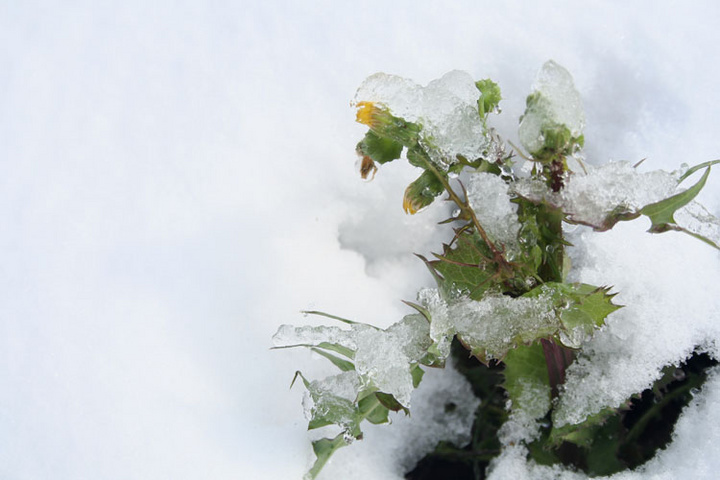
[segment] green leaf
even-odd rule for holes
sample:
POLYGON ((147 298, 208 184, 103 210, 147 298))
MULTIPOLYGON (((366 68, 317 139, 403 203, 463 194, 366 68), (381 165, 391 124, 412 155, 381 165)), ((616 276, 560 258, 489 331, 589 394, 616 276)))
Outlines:
POLYGON ((714 160, 696 166, 689 169, 680 179, 681 182, 692 173, 704 167, 707 168, 700 180, 686 191, 680 193, 656 203, 648 205, 641 209, 640 213, 647 215, 651 220, 652 224, 649 231, 653 233, 660 233, 672 230, 684 232, 700 240, 717 249, 720 249, 720 245, 711 239, 676 224, 674 217, 675 212, 689 203, 696 197, 705 185, 710 173, 710 166, 720 162, 720 160, 714 160))
POLYGON ((409 163, 413 166, 420 168, 425 169, 428 164, 432 162, 429 156, 423 147, 419 145, 415 145, 411 147, 408 147, 407 154, 407 158, 409 163))
POLYGON ((478 238, 468 231, 463 231, 457 235, 454 246, 443 245, 443 253, 434 255, 436 260, 425 262, 436 278, 439 287, 444 298, 449 299, 463 295, 467 295, 472 299, 477 300, 481 299, 486 291, 493 286, 492 279, 496 269, 489 259, 489 251, 486 245, 478 238))
POLYGON ((536 418, 543 418, 550 409, 551 391, 549 377, 542 345, 536 342, 530 345, 522 345, 508 352, 504 360, 505 367, 504 374, 505 380, 503 385, 511 401, 512 411, 519 409, 536 418))
POLYGON ((336 352, 350 359, 354 358, 354 351, 349 348, 343 346, 338 344, 326 342, 323 342, 315 346, 315 347, 336 352))
POLYGON ((718 160, 707 161, 689 168, 680 178, 679 181, 680 183, 697 171, 703 168, 712 166, 720 163, 720 159, 716 159, 718 160))
POLYGON ((335 451, 349 444, 345 437, 344 432, 331 439, 325 438, 312 442, 313 450, 316 456, 316 460, 311 468, 305 476, 306 479, 314 479, 319 473, 324 466, 335 451))
POLYGON ((687 190, 663 200, 643 207, 639 212, 649 217, 652 222, 649 232, 658 233, 679 229, 675 223, 673 216, 676 211, 686 205, 696 197, 705 185, 710 172, 710 167, 708 166, 706 171, 698 182, 687 190))
POLYGON ((355 352, 352 350, 339 344, 327 342, 321 342, 317 344, 297 344, 281 346, 272 347, 270 348, 274 350, 294 348, 300 347, 313 348, 318 348, 336 352, 347 357, 347 358, 354 359, 355 352))
POLYGON ((300 370, 296 371, 290 386, 291 389, 299 376, 302 380, 306 388, 309 388, 310 382, 304 377, 300 370))
POLYGON ((569 442, 584 447, 588 447, 592 444, 596 437, 598 427, 605 423, 608 418, 616 413, 615 409, 607 408, 594 415, 589 416, 582 422, 578 424, 567 424, 561 427, 553 427, 548 438, 548 444, 553 447, 557 447, 564 442, 569 442))
POLYGON ((353 325, 361 325, 373 328, 378 330, 378 327, 365 323, 355 321, 347 319, 320 311, 310 310, 306 311, 301 311, 302 314, 307 315, 313 315, 320 316, 331 319, 339 321, 346 324, 353 325))
POLYGON ((541 285, 518 297, 496 294, 491 294, 478 301, 463 299, 448 304, 446 317, 453 319, 450 326, 442 325, 448 333, 456 333, 459 339, 473 355, 485 363, 490 359, 501 359, 514 348, 552 337, 570 348, 579 348, 582 344, 617 306, 611 303, 612 295, 607 294, 607 289, 583 284, 549 283, 541 285))
POLYGON ((618 459, 618 450, 621 440, 620 432, 624 431, 619 414, 615 415, 606 420, 605 424, 595 429, 595 434, 592 445, 588 450, 587 462, 588 466, 588 473, 594 477, 601 476, 607 476, 628 468, 622 461, 618 459))
POLYGON ((417 388, 421 382, 425 372, 424 371, 419 365, 415 365, 411 370, 411 374, 413 381, 413 388, 417 388))
POLYGON ((311 348, 312 351, 328 359, 329 360, 342 371, 348 371, 355 370, 355 367, 353 363, 335 356, 318 348, 311 348))
POLYGON ((488 114, 497 108, 502 98, 500 87, 490 79, 482 79, 484 80, 477 81, 475 85, 482 94, 478 100, 478 111, 481 118, 485 118, 488 114))
POLYGON ((376 392, 376 396, 380 403, 388 409, 396 412, 401 410, 408 414, 409 414, 409 410, 397 401, 393 395, 382 392, 376 392))
POLYGON ((638 218, 642 214, 638 211, 632 211, 622 204, 616 207, 606 216, 601 225, 593 225, 593 230, 600 232, 610 230, 620 221, 629 221, 638 218))
POLYGON ((390 138, 384 137, 380 137, 371 130, 369 130, 361 141, 357 145, 357 151, 360 155, 367 156, 375 162, 383 164, 394 160, 400 158, 403 147, 403 145, 390 138))
POLYGON ((382 404, 379 400, 376 393, 373 393, 361 399, 358 403, 358 407, 360 414, 372 424, 383 424, 389 422, 389 409, 382 404))
POLYGON ((425 308, 415 303, 403 300, 402 302, 414 309, 418 312, 429 322, 431 321, 431 317, 429 311, 425 308))
POLYGON ((576 283, 561 283, 549 282, 529 292, 526 296, 535 297, 542 295, 549 295, 555 307, 555 311, 560 320, 561 327, 556 336, 564 346, 571 348, 579 348, 584 341, 591 336, 596 329, 603 325, 607 316, 622 307, 611 303, 615 294, 609 294, 610 287, 598 287, 586 284, 576 283))

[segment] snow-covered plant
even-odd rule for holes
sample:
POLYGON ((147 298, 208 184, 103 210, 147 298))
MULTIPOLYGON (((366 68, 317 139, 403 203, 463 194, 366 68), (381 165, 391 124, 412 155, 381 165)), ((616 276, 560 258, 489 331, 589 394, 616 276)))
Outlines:
MULTIPOLYGON (((648 407, 632 430, 619 420, 646 388, 655 387, 659 404, 667 400, 677 365, 658 365, 654 377, 639 381, 640 388, 617 397, 601 391, 605 386, 588 384, 579 372, 572 383, 566 383, 570 366, 581 372, 595 358, 583 350, 619 306, 614 304, 610 286, 570 282, 565 227, 581 224, 601 233, 621 222, 644 216, 651 220, 650 232, 683 231, 719 249, 720 223, 693 200, 706 183, 713 161, 671 172, 641 172, 636 165, 616 161, 596 168, 582 163, 584 115, 581 100, 569 72, 551 60, 541 68, 519 125, 519 139, 526 152, 504 142, 488 124, 489 115, 499 113, 500 89, 492 80, 474 81, 467 72, 453 71, 423 87, 401 77, 378 73, 366 79, 356 94, 357 121, 370 128, 357 146, 362 177, 374 176, 380 165, 403 158, 422 172, 404 191, 403 209, 413 215, 443 195, 455 205, 448 222, 454 224, 454 236, 432 259, 422 258, 437 282, 437 288, 420 289, 416 303, 405 302, 416 311, 385 330, 320 312, 308 312, 341 322, 346 326, 300 327, 282 325, 273 339, 276 348, 304 346, 329 359, 341 372, 328 378, 310 381, 297 371, 308 391, 305 404, 310 430, 335 424, 338 434, 312 443, 317 459, 307 476, 314 478, 334 451, 362 437, 361 425, 364 420, 376 424, 389 422, 390 412, 410 411, 412 392, 423 379, 424 367, 442 367, 454 350, 480 360, 468 376, 482 401, 476 415, 472 447, 465 459, 485 468, 489 458, 519 446, 538 464, 571 464, 592 474, 609 474, 644 462, 654 451, 641 453, 632 462, 620 451, 636 440, 654 412, 648 407), (702 175, 687 188, 685 181, 696 172, 702 175)), ((697 387, 705 376, 700 370, 690 383, 697 387)))

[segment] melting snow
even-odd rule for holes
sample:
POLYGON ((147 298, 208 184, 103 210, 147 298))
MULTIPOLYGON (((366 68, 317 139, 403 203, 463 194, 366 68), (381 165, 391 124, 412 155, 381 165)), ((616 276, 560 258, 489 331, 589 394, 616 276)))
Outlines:
POLYGON ((456 70, 448 73, 424 87, 402 77, 381 73, 374 74, 365 80, 356 93, 355 102, 376 102, 385 105, 393 114, 411 122, 423 124, 423 141, 428 147, 432 160, 444 168, 456 162, 456 155, 460 154, 469 159, 480 158, 488 145, 488 140, 485 134, 482 120, 478 112, 477 102, 481 95, 473 79, 468 73, 456 70))
POLYGON ((565 68, 550 60, 545 63, 538 74, 531 91, 539 97, 522 118, 519 128, 519 135, 521 142, 528 152, 532 153, 541 149, 544 143, 543 130, 548 127, 564 125, 569 129, 573 137, 580 137, 585 122, 582 101, 579 93, 575 88, 572 76, 565 68))

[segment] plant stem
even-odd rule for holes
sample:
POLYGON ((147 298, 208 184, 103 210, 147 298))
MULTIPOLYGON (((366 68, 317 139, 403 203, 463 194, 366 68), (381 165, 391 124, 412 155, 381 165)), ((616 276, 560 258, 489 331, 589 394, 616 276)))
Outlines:
POLYGON ((482 239, 487 245, 493 254, 495 262, 501 267, 509 267, 509 263, 505 258, 503 251, 498 248, 491 240, 481 225, 468 201, 460 198, 452 188, 446 176, 441 172, 437 168, 430 160, 425 159, 425 163, 426 169, 432 172, 442 184, 451 199, 460 209, 462 214, 469 218, 475 229, 482 239))
MULTIPOLYGON (((543 205, 537 217, 544 249, 543 262, 537 272, 544 281, 563 282, 564 247, 565 243, 562 230, 563 214, 562 210, 543 205)), ((553 399, 559 395, 559 385, 564 384, 566 368, 574 361, 574 352, 570 349, 556 343, 550 339, 542 339, 541 342, 546 361, 553 399)), ((562 157, 558 157, 544 167, 543 172, 552 191, 557 193, 563 188, 564 182, 565 162, 562 157)))
POLYGON ((548 339, 541 339, 541 342, 546 361, 551 389, 553 398, 557 397, 559 393, 559 386, 565 382, 565 374, 567 367, 571 364, 574 359, 573 351, 548 339))

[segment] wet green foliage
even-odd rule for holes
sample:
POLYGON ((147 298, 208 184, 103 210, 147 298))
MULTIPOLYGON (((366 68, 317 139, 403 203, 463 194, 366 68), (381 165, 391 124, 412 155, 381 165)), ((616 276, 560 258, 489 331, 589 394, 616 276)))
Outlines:
MULTIPOLYGON (((421 172, 404 193, 403 208, 412 215, 442 197, 453 203, 457 214, 446 221, 454 225, 454 238, 430 258, 421 257, 437 281, 437 302, 420 304, 407 303, 418 311, 385 330, 314 311, 350 326, 346 331, 311 329, 309 340, 298 333, 297 341, 280 341, 278 348, 306 346, 332 363, 341 373, 323 382, 306 380, 298 371, 314 407, 310 409, 309 429, 334 426, 339 433, 312 443, 317 460, 307 476, 313 479, 335 451, 362 437, 361 425, 365 420, 373 424, 387 423, 396 412, 409 412, 402 388, 415 388, 422 382, 423 367, 442 367, 452 347, 456 368, 465 375, 481 403, 475 415, 471 443, 463 447, 443 443, 406 478, 412 479, 433 478, 484 478, 485 467, 504 448, 497 433, 507 420, 522 415, 537 423, 539 430, 536 440, 527 442, 530 457, 539 463, 572 465, 593 474, 604 475, 639 465, 651 457, 663 441, 652 440, 659 419, 674 415, 687 401, 690 390, 701 386, 706 370, 694 358, 680 368, 683 377, 661 380, 651 393, 643 392, 621 405, 608 408, 575 425, 554 426, 553 405, 565 379, 565 371, 575 355, 617 309, 610 287, 566 282, 569 265, 565 251, 564 225, 569 213, 545 200, 527 198, 516 193, 515 156, 523 156, 533 163, 531 176, 547 186, 548 196, 561 193, 570 174, 568 159, 577 154, 584 144, 584 137, 549 115, 548 101, 539 91, 528 96, 526 115, 540 115, 542 146, 534 151, 505 153, 507 146, 487 124, 490 113, 498 112, 501 93, 497 84, 488 79, 476 82, 478 93, 477 108, 489 147, 479 158, 445 158, 445 165, 432 160, 435 147, 423 134, 422 122, 410 122, 393 114, 390 106, 369 102, 358 102, 357 120, 370 129, 357 146, 363 178, 375 174, 378 166, 404 157, 421 172), (481 222, 457 176, 481 173, 498 176, 508 187, 508 201, 516 207, 517 237, 506 243, 500 242, 491 227, 481 222), (379 342, 393 342, 395 330, 412 327, 417 330, 407 344, 393 344, 407 360, 406 365, 394 365, 399 385, 391 385, 357 362, 366 353, 358 339, 371 332, 379 342), (493 320, 494 331, 488 332, 466 321, 469 316, 479 322, 493 320)), ((628 221, 645 214, 652 221, 651 233, 683 229, 676 224, 674 214, 694 199, 703 188, 715 160, 690 169, 679 181, 704 168, 702 178, 688 189, 632 212, 621 203, 613 208, 603 224, 593 228, 607 231, 620 221, 628 221)), ((687 231, 716 247, 712 240, 687 231)))

